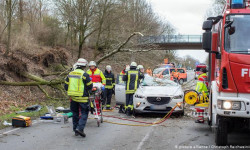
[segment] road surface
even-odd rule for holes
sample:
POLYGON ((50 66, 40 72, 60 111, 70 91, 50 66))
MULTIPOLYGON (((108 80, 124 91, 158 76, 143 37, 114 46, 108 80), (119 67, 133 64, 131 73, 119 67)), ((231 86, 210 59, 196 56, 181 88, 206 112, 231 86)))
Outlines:
MULTIPOLYGON (((28 149, 36 150, 161 150, 166 149, 170 150, 179 149, 215 149, 214 136, 207 124, 196 124, 192 118, 185 116, 180 118, 174 116, 162 124, 148 127, 138 127, 118 125, 106 123, 101 124, 101 127, 97 127, 96 120, 90 119, 89 118, 85 131, 87 135, 86 139, 79 136, 77 138, 72 131, 72 124, 70 119, 68 124, 57 124, 50 122, 34 121, 35 123, 31 127, 25 128, 7 128, 3 130, 0 130, 0 150, 30 150, 28 149)), ((229 145, 250 145, 250 132, 244 130, 243 132, 235 133, 229 135, 229 145)), ((151 122, 159 120, 163 115, 144 115, 134 118, 137 120, 151 122)), ((123 114, 119 114, 116 109, 114 112, 105 112, 106 115, 111 115, 121 117, 127 117, 123 114)), ((111 118, 103 118, 106 120, 114 122, 136 124, 131 122, 118 120, 111 118)), ((229 147, 223 147, 223 149, 227 149, 229 147)), ((92 118, 91 114, 89 117, 92 118)))

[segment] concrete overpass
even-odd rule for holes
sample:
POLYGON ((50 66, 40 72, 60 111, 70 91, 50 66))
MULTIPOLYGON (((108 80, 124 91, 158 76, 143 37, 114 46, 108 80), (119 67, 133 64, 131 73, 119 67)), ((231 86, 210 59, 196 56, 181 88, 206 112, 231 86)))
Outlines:
POLYGON ((145 47, 149 47, 147 46, 153 45, 157 46, 157 49, 162 50, 202 50, 202 35, 163 35, 159 36, 145 36, 138 39, 138 42, 140 46, 145 47))

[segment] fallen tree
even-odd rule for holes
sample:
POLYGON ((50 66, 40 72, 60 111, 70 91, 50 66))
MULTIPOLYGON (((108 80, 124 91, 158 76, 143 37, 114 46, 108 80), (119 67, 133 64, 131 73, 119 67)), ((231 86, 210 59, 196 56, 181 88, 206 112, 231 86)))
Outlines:
POLYGON ((38 82, 12 82, 4 81, 0 81, 0 85, 13 86, 33 86, 46 85, 51 86, 61 84, 65 82, 63 81, 56 81, 50 82, 46 81, 38 82))

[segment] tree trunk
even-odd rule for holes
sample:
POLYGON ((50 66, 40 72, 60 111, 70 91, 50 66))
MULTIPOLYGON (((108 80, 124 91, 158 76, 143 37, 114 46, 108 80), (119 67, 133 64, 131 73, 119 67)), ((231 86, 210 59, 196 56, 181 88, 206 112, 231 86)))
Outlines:
POLYGON ((22 28, 24 18, 23 13, 23 0, 19 0, 19 18, 21 25, 22 28))
POLYGON ((8 17, 7 18, 8 22, 7 20, 8 24, 8 28, 7 26, 8 34, 7 46, 4 56, 5 56, 7 57, 10 51, 11 43, 11 28, 12 20, 11 22, 12 18, 12 0, 6 0, 7 8, 8 17))
POLYGON ((0 85, 15 86, 33 86, 46 85, 53 86, 51 85, 56 85, 64 83, 64 81, 58 81, 50 82, 46 81, 42 82, 12 82, 4 81, 0 81, 0 85))

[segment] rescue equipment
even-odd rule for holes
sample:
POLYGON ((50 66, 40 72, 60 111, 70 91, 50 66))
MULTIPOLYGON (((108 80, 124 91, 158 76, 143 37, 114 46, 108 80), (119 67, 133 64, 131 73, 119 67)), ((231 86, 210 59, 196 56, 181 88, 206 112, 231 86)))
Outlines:
POLYGON ((13 117, 12 120, 12 126, 15 127, 28 127, 32 125, 32 122, 30 117, 27 117, 19 115, 20 116, 13 117))

